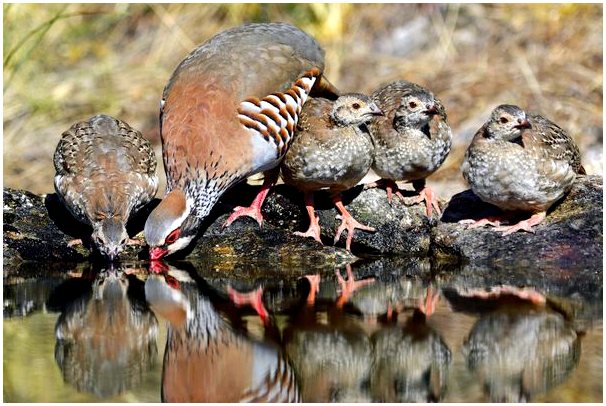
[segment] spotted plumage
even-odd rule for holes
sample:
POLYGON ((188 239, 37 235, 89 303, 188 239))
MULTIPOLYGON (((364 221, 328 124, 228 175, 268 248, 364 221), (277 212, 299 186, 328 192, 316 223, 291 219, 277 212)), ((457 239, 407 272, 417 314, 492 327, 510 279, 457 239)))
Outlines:
POLYGON ((415 189, 419 194, 418 198, 406 200, 399 192, 395 193, 406 203, 415 203, 425 200, 427 216, 431 216, 432 208, 439 212, 439 205, 430 188, 425 186, 425 179, 440 167, 450 151, 452 140, 452 135, 444 106, 430 91, 416 84, 402 80, 383 85, 370 96, 385 113, 384 117, 377 118, 368 125, 375 145, 375 158, 372 168, 388 185, 388 196, 391 200, 391 188, 398 190, 395 181, 403 181, 412 182, 415 189))
POLYGON ((321 98, 312 98, 305 105, 301 113, 301 120, 294 140, 281 165, 282 175, 285 183, 293 185, 304 192, 310 221, 310 226, 307 232, 300 235, 311 236, 320 242, 320 228, 314 212, 313 191, 327 189, 331 194, 334 201, 342 216, 343 223, 337 232, 336 241, 344 229, 349 230, 345 247, 350 248, 354 227, 371 231, 371 227, 363 226, 356 222, 342 205, 340 193, 354 186, 366 175, 373 161, 373 144, 365 124, 375 116, 383 113, 368 96, 353 93, 341 95, 335 102, 321 98))
MULTIPOLYGON (((229 187, 251 175, 277 167, 289 144, 299 111, 309 92, 329 92, 335 89, 321 75, 324 65, 324 52, 313 38, 291 25, 278 23, 274 24, 253 24, 237 27, 218 34, 191 52, 176 69, 165 88, 161 106, 161 133, 165 168, 167 176, 167 196, 151 214, 145 226, 145 235, 150 248, 150 257, 155 259, 183 248, 197 235, 201 224, 219 198, 229 187), (177 204, 183 211, 174 210, 177 204)), ((261 191, 254 208, 259 209, 267 191, 268 186, 261 191)))
POLYGON ((88 120, 74 124, 70 129, 64 132, 54 154, 55 178, 55 188, 59 197, 77 219, 93 228, 91 239, 100 253, 112 259, 117 256, 128 239, 125 225, 131 213, 137 210, 151 200, 157 191, 158 181, 156 174, 156 158, 150 143, 137 131, 124 122, 106 115, 97 115, 88 120))
MULTIPOLYGON (((539 115, 527 113, 516 105, 501 105, 493 111, 489 120, 476 133, 466 153, 462 168, 463 175, 476 195, 485 201, 507 211, 519 211, 530 212, 534 215, 529 219, 508 227, 496 227, 507 235, 518 230, 532 231, 532 227, 543 220, 548 209, 571 189, 577 175, 586 173, 580 162, 580 152, 573 140, 566 132, 554 123, 539 115)), ((482 218, 479 222, 463 221, 476 226, 486 224, 501 225, 482 218)))

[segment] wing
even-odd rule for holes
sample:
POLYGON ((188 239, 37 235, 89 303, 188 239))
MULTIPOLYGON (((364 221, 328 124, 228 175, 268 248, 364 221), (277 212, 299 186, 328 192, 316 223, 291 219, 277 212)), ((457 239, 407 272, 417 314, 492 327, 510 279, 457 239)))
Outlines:
POLYGON ((522 136, 524 145, 538 148, 550 159, 567 161, 572 167, 575 172, 583 175, 585 171, 581 164, 580 152, 578 147, 572 138, 560 126, 541 116, 528 114, 533 128, 525 131, 522 136))

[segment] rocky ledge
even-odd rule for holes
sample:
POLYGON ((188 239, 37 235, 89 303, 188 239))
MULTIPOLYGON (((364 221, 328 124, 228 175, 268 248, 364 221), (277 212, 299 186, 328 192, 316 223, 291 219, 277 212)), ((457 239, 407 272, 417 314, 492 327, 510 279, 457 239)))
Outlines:
MULTIPOLYGON (((376 228, 374 233, 356 231, 352 246, 353 253, 361 258, 386 257, 405 259, 407 263, 421 263, 429 259, 436 267, 448 265, 497 268, 509 273, 513 269, 562 269, 572 273, 580 271, 601 273, 603 253, 603 193, 602 176, 585 176, 580 177, 569 195, 549 212, 546 220, 536 228, 536 234, 519 232, 504 237, 489 228, 468 230, 456 221, 466 218, 476 218, 495 213, 496 208, 482 202, 469 190, 455 195, 445 208, 441 219, 425 217, 423 205, 405 206, 396 198, 389 204, 384 190, 355 188, 345 194, 344 203, 358 221, 376 228)), ((229 192, 211 214, 203 235, 186 255, 189 260, 203 261, 218 270, 228 262, 230 269, 256 268, 261 272, 269 263, 273 269, 278 263, 285 268, 321 269, 338 267, 357 259, 344 249, 345 232, 336 246, 331 245, 338 223, 336 211, 327 196, 317 193, 317 210, 322 228, 324 245, 292 234, 295 230, 304 230, 308 224, 301 193, 281 184, 270 195, 263 209, 265 222, 262 228, 249 218, 239 219, 230 227, 223 229, 223 223, 234 205, 249 203, 256 188, 244 184, 229 192)), ((4 188, 4 264, 9 265, 29 261, 78 262, 86 260, 89 255, 87 244, 68 246, 68 241, 90 235, 90 229, 76 222, 53 194, 40 196, 24 191, 4 188)), ((146 217, 157 201, 134 217, 128 225, 129 232, 142 242, 141 231, 146 217)), ((123 261, 146 259, 146 252, 142 246, 129 246, 123 256, 123 261)))

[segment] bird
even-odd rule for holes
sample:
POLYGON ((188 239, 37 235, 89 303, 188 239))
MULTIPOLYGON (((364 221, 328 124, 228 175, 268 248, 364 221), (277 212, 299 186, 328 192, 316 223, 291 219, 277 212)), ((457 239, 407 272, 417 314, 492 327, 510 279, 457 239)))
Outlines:
POLYGON ((514 306, 510 304, 500 305, 487 314, 481 316, 471 330, 462 347, 462 352, 469 370, 477 381, 481 383, 488 400, 492 402, 530 402, 536 396, 565 381, 578 366, 581 355, 581 334, 574 330, 574 325, 561 314, 548 307, 531 305, 521 306, 514 306))
POLYGON ((164 198, 148 217, 144 230, 145 237, 150 249, 150 259, 156 260, 185 248, 200 232, 202 222, 225 191, 238 182, 256 173, 265 172, 265 182, 250 208, 238 208, 228 219, 228 223, 241 215, 249 215, 262 222, 260 207, 275 177, 274 173, 289 146, 302 107, 312 89, 319 95, 334 95, 338 91, 321 75, 324 68, 324 52, 315 39, 294 26, 283 23, 262 23, 239 26, 219 33, 192 51, 176 68, 164 90, 161 102, 160 121, 163 158, 167 179, 167 191, 164 198))
MULTIPOLYGON (((114 396, 140 386, 145 374, 153 369, 157 355, 158 322, 153 313, 135 293, 143 284, 133 275, 129 275, 130 270, 109 265, 97 271, 92 282, 86 277, 70 279, 87 288, 78 295, 71 297, 62 309, 55 326, 55 360, 65 381, 80 391, 92 393, 101 398, 114 396)), ((71 293, 61 295, 61 301, 78 291, 74 285, 68 285, 71 293)))
MULTIPOLYGON (((425 179, 440 167, 450 152, 452 141, 452 132, 448 123, 446 111, 441 101, 430 91, 417 84, 403 80, 397 80, 381 86, 372 93, 371 97, 386 116, 376 118, 368 125, 375 148, 375 157, 371 169, 382 178, 379 183, 385 184, 389 201, 391 202, 393 191, 406 204, 414 204, 425 201, 427 217, 431 217, 434 208, 439 215, 440 209, 437 198, 431 188, 427 186, 425 179), (396 181, 411 182, 418 196, 406 200, 399 190, 396 181)), ((376 182, 366 187, 377 186, 376 182)))
POLYGON ((452 356, 451 351, 442 337, 428 324, 426 315, 416 309, 404 325, 390 325, 376 331, 371 337, 373 353, 373 371, 370 384, 374 402, 433 402, 440 401, 445 393, 452 356))
POLYGON ((505 236, 519 230, 534 232, 533 227, 545 220, 547 210, 567 193, 572 187, 577 175, 586 174, 581 162, 579 148, 565 131, 556 124, 541 115, 530 113, 515 105, 503 104, 493 110, 488 121, 478 130, 466 152, 461 168, 463 176, 470 186, 472 191, 483 201, 494 205, 507 212, 528 212, 532 213, 530 218, 508 226, 500 226, 501 219, 462 220, 461 223, 474 227, 492 225, 505 236))
POLYGON ((289 361, 278 347, 271 342, 252 339, 245 333, 234 328, 225 316, 221 314, 195 280, 184 272, 173 272, 174 267, 168 266, 167 272, 150 274, 145 283, 146 300, 154 313, 168 322, 167 340, 162 377, 162 401, 169 402, 287 402, 300 401, 297 379, 289 361))
POLYGON ((347 229, 346 247, 349 251, 355 228, 374 232, 374 228, 363 225, 356 221, 342 204, 341 193, 357 184, 368 172, 372 163, 374 148, 366 125, 372 118, 383 113, 368 96, 357 93, 342 94, 335 102, 324 98, 311 98, 302 109, 294 140, 281 164, 282 177, 285 183, 303 191, 310 224, 306 232, 296 234, 313 238, 321 243, 319 222, 315 214, 313 192, 324 188, 330 192, 333 202, 341 214, 342 222, 335 236, 335 242, 339 240, 341 232, 347 229))
MULTIPOLYGON (((305 275, 310 284, 310 291, 306 298, 289 312, 289 318, 283 333, 283 346, 298 375, 302 401, 307 402, 371 402, 368 386, 372 365, 372 357, 370 341, 362 323, 358 320, 345 315, 339 300, 341 296, 353 293, 353 283, 346 287, 346 281, 339 280, 342 290, 340 297, 335 301, 331 301, 325 311, 315 303, 315 297, 320 285, 320 275, 305 275)), ((351 277, 349 281, 354 282, 348 267, 348 273, 351 277)))
POLYGON ((74 124, 63 133, 54 154, 54 165, 56 172, 54 180, 55 189, 61 201, 80 222, 92 226, 91 240, 95 249, 102 255, 112 261, 116 259, 127 243, 131 242, 125 226, 130 216, 153 199, 158 187, 158 178, 156 172, 157 161, 151 144, 136 130, 123 121, 104 114, 100 114, 74 124))

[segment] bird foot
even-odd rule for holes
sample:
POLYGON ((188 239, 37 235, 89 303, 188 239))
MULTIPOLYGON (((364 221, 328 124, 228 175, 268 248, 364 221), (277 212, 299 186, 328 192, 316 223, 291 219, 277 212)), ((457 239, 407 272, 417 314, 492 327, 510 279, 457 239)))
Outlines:
POLYGON ((79 245, 83 245, 83 243, 82 239, 73 239, 67 242, 67 244, 68 247, 71 247, 79 245))
POLYGON ((315 303, 315 299, 316 295, 319 291, 320 282, 321 278, 319 274, 316 274, 312 275, 305 275, 304 277, 309 280, 310 286, 310 291, 307 298, 307 304, 311 306, 315 303))
POLYGON ((500 218, 498 219, 494 217, 490 217, 488 218, 484 218, 479 220, 467 219, 461 220, 457 222, 468 227, 465 228, 470 229, 479 228, 487 225, 495 227, 500 227, 500 218))
POLYGON ((228 295, 231 301, 238 307, 249 305, 255 310, 260 317, 263 323, 267 325, 269 318, 269 314, 264 305, 262 299, 263 289, 264 288, 260 287, 251 292, 243 293, 237 291, 230 286, 228 286, 228 295))
POLYGON ((541 305, 546 303, 546 297, 542 294, 533 288, 520 288, 507 285, 491 287, 489 290, 479 289, 473 289, 465 291, 462 295, 466 297, 471 297, 479 299, 494 299, 506 296, 512 296, 532 303, 536 305, 541 305))
POLYGON ((145 245, 145 242, 140 240, 134 239, 128 238, 130 239, 127 239, 126 245, 133 246, 141 246, 145 245))
POLYGON ((242 216, 247 216, 252 218, 258 222, 260 228, 263 224, 263 216, 261 212, 261 207, 254 204, 247 207, 238 206, 234 208, 234 212, 230 215, 223 225, 223 228, 230 226, 236 219, 242 216))
POLYGON ((294 232, 294 236, 295 235, 303 237, 310 237, 314 238, 318 242, 322 243, 321 238, 321 230, 318 221, 317 217, 315 217, 315 221, 311 220, 310 219, 310 224, 308 230, 304 232, 294 232))
POLYGON ((421 312, 427 317, 430 317, 435 311, 440 296, 439 291, 434 290, 431 285, 427 287, 426 295, 424 299, 419 299, 418 310, 421 312))
POLYGON ((351 268, 351 264, 346 266, 347 276, 347 280, 344 279, 338 270, 335 271, 336 276, 341 289, 341 294, 339 298, 336 303, 337 308, 342 308, 356 290, 364 286, 371 284, 375 282, 375 278, 370 278, 362 280, 356 281, 351 268))
POLYGON ((508 226, 500 226, 495 228, 495 231, 503 232, 503 236, 508 235, 520 230, 529 232, 531 233, 535 233, 535 231, 532 227, 540 223, 544 220, 546 216, 546 212, 541 212, 532 215, 529 219, 521 221, 516 224, 508 226))
POLYGON ((424 187, 419 193, 419 195, 407 198, 402 197, 401 192, 399 195, 405 205, 412 205, 420 203, 425 202, 426 210, 426 215, 430 218, 434 209, 439 217, 442 214, 438 199, 430 187, 424 187))
POLYGON ((360 223, 356 220, 349 214, 342 214, 335 217, 342 220, 342 221, 336 232, 334 240, 335 245, 339 241, 341 234, 344 230, 348 231, 346 242, 346 250, 351 252, 351 244, 354 235, 355 229, 359 229, 365 231, 371 232, 375 232, 377 230, 373 227, 367 226, 360 223))

